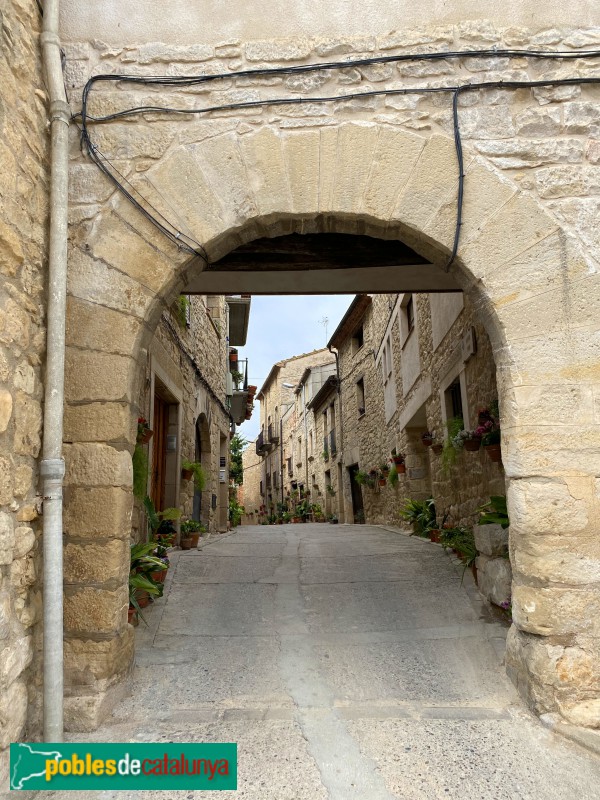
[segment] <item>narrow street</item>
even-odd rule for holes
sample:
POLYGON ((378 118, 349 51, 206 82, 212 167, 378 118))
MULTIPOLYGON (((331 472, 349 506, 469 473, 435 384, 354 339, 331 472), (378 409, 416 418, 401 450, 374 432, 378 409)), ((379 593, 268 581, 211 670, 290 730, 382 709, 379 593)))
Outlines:
MULTIPOLYGON (((137 663, 130 696, 119 705, 109 723, 93 733, 68 737, 85 741, 231 741, 239 743, 238 792, 171 793, 175 796, 250 798, 254 800, 350 800, 419 800, 445 798, 533 800, 598 798, 600 764, 594 756, 548 731, 526 711, 506 677, 501 662, 506 627, 489 616, 477 598, 470 575, 464 576, 439 546, 379 527, 301 524, 237 529, 235 533, 208 541, 203 550, 175 553, 165 594, 146 614, 149 625, 138 627, 137 663)), ((163 792, 133 792, 131 797, 165 797, 163 792)), ((125 792, 104 792, 101 797, 124 798, 125 792)), ((70 800, 84 794, 67 791, 70 800)))

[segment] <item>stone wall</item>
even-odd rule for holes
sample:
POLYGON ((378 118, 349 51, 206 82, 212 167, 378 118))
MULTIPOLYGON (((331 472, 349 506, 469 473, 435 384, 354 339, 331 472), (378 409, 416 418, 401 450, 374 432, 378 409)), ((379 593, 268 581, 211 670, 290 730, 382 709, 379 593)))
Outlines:
MULTIPOLYGON (((39 736, 41 725, 41 555, 37 461, 41 447, 45 306, 46 283, 49 157, 46 102, 39 48, 41 15, 35 2, 4 3, 0 16, 0 184, 0 648, 0 753, 13 741, 39 736)), ((6 759, 0 755, 0 785, 5 777, 6 759)))
POLYGON ((238 492, 238 497, 242 498, 240 501, 244 507, 246 512, 242 520, 242 524, 257 524, 259 517, 259 510, 264 501, 260 493, 260 482, 262 478, 262 458, 256 454, 256 443, 252 440, 242 453, 243 475, 243 483, 238 492))
MULTIPOLYGON (((194 482, 180 479, 179 471, 183 458, 194 462, 196 449, 196 421, 202 414, 202 465, 207 479, 202 499, 202 522, 211 533, 222 527, 222 505, 225 501, 219 480, 221 445, 223 437, 227 438, 226 457, 229 464, 229 419, 226 406, 225 381, 228 368, 227 351, 227 304, 223 297, 206 298, 191 297, 188 324, 173 310, 165 311, 149 347, 139 403, 139 413, 151 422, 151 405, 152 371, 158 368, 167 388, 177 391, 181 414, 176 463, 168 465, 175 488, 171 503, 181 509, 183 518, 191 518, 193 512, 194 482), (213 509, 211 499, 213 494, 217 495, 217 507, 213 509)), ((134 517, 134 531, 142 505, 136 503, 134 517)), ((152 451, 152 440, 146 447, 149 455, 152 451)))

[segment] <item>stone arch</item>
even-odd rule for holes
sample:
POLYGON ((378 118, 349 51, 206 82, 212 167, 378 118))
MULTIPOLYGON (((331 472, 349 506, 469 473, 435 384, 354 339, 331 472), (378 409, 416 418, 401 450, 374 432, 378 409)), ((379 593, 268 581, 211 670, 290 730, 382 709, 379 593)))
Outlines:
MULTIPOLYGON (((464 217, 460 251, 449 277, 474 301, 493 343, 501 405, 503 446, 511 520, 511 557, 514 565, 513 624, 508 644, 508 669, 523 694, 538 711, 559 711, 572 721, 594 725, 600 703, 597 687, 600 596, 597 580, 600 557, 596 524, 600 511, 598 382, 600 278, 589 270, 580 247, 548 211, 478 157, 467 157, 464 217)), ((73 542, 77 570, 67 570, 65 618, 72 697, 67 704, 71 727, 94 725, 116 693, 132 659, 122 556, 103 577, 93 574, 93 548, 103 540, 119 540, 128 535, 131 506, 131 465, 137 362, 166 303, 187 285, 201 286, 205 264, 179 251, 120 196, 114 195, 95 216, 74 226, 71 231, 67 371, 67 491, 66 532, 73 542), (95 662, 98 672, 76 670, 84 657, 95 662)), ((283 132, 267 126, 217 135, 194 144, 172 147, 149 171, 132 180, 154 206, 201 242, 213 262, 253 238, 309 231, 334 231, 400 239, 429 260, 442 279, 454 232, 457 179, 453 140, 440 134, 422 135, 380 124, 362 122, 283 132)), ((397 291, 405 289, 399 272, 397 291)))

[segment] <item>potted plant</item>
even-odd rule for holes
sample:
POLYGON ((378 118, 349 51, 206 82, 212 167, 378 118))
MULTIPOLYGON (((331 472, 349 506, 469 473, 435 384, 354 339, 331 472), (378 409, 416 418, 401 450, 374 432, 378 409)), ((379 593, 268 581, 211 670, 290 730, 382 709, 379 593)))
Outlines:
POLYGON ((406 472, 405 459, 405 455, 401 453, 392 454, 391 461, 394 465, 398 474, 402 474, 406 472))
POLYGON ((332 524, 338 524, 338 518, 335 514, 331 514, 329 518, 329 522, 332 524))
POLYGON ((443 449, 443 445, 439 443, 433 443, 431 447, 432 452, 436 455, 438 455, 442 453, 443 449))
POLYGON ((182 477, 187 480, 191 480, 193 478, 196 490, 201 493, 205 489, 206 483, 206 477, 202 465, 198 462, 183 460, 182 463, 182 477))
POLYGON ((331 484, 328 484, 326 487, 327 494, 332 497, 336 495, 336 491, 335 490, 331 484))
POLYGON ((421 435, 421 439, 424 446, 428 447, 432 445, 433 443, 434 435, 430 431, 426 431, 421 435))
POLYGON ((464 449, 470 452, 475 452, 479 450, 481 446, 481 437, 476 430, 471 431, 464 431, 464 449))
POLYGON ((406 499, 399 513, 400 518, 404 521, 408 522, 412 525, 413 531, 411 535, 415 535, 426 538, 429 538, 429 531, 436 528, 436 513, 433 498, 425 500, 418 500, 406 499))
POLYGON ((141 444, 145 444, 149 442, 153 435, 153 431, 150 427, 146 419, 142 416, 139 416, 137 424, 137 434, 136 441, 141 444))
POLYGON ((205 526, 198 521, 192 519, 190 520, 186 520, 182 522, 180 528, 182 537, 191 539, 191 548, 196 547, 201 536, 206 530, 205 526))
POLYGON ((149 605, 151 598, 162 595, 162 588, 151 577, 151 573, 164 568, 164 563, 153 554, 156 547, 156 542, 152 541, 145 543, 132 544, 130 552, 129 597, 130 605, 139 613, 142 619, 141 609, 149 605))
POLYGON ((322 453, 322 457, 324 461, 328 461, 329 459, 329 454, 328 450, 324 450, 322 453))

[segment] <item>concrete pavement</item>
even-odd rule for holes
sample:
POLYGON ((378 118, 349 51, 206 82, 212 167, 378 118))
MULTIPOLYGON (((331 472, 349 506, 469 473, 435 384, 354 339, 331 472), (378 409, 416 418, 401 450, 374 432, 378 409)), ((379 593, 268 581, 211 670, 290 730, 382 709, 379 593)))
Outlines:
MULTIPOLYGON (((153 797, 244 798, 251 800, 425 800, 443 798, 494 800, 596 800, 600 795, 600 759, 546 729, 523 708, 501 666, 505 627, 486 612, 468 576, 461 585, 461 572, 438 546, 379 527, 311 524, 240 528, 233 535, 212 540, 200 551, 175 553, 165 596, 146 613, 150 627, 138 627, 137 662, 130 696, 118 706, 109 722, 93 734, 70 735, 76 741, 237 741, 239 750, 238 792, 134 792, 135 800, 153 797)), ((127 792, 103 792, 101 797, 122 800, 127 792)), ((92 793, 66 792, 65 799, 76 800, 92 793)), ((58 798, 61 793, 38 793, 38 797, 58 798)))

